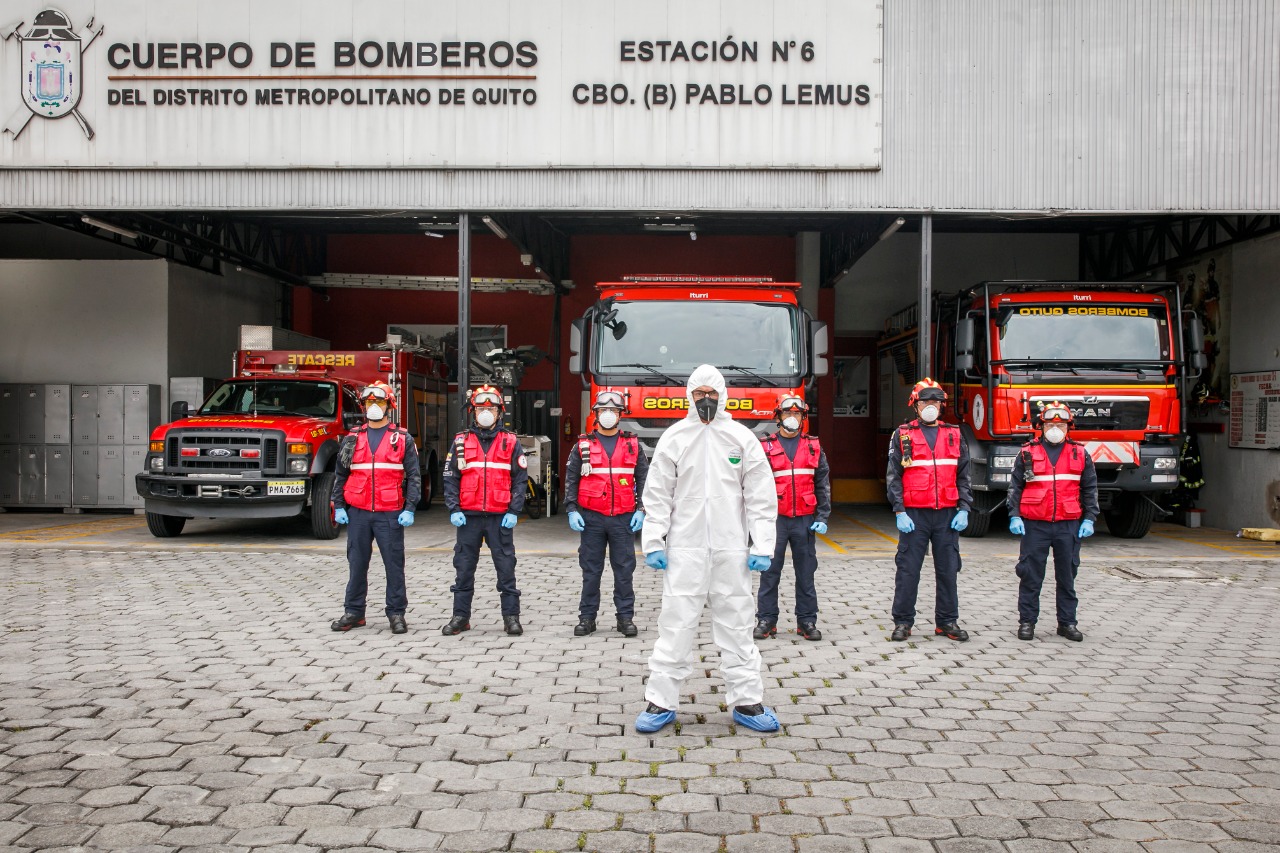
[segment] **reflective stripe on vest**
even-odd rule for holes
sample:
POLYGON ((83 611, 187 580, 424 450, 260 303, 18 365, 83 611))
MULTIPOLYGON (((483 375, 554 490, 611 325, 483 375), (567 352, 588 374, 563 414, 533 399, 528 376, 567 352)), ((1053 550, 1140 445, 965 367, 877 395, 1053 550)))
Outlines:
POLYGON ((1080 498, 1079 482, 1085 466, 1085 451, 1081 445, 1071 442, 1063 446, 1056 466, 1050 463, 1046 447, 1039 441, 1032 441, 1023 447, 1030 452, 1034 479, 1026 482, 1021 496, 1018 510, 1023 518, 1051 522, 1080 519, 1083 514, 1080 498))
POLYGON ((376 451, 370 452, 367 429, 357 430, 349 475, 343 488, 343 497, 348 505, 369 511, 401 511, 404 507, 403 488, 405 473, 403 464, 409 435, 404 431, 392 426, 384 436, 376 451))
POLYGON ((590 466, 590 473, 580 477, 578 491, 578 505, 584 509, 611 516, 633 513, 637 505, 634 475, 635 466, 640 450, 636 436, 620 435, 615 444, 613 454, 606 457, 603 443, 597 434, 593 433, 585 438, 590 448, 587 462, 590 466))
POLYGON ((939 424, 934 448, 929 448, 920 420, 915 420, 898 428, 895 438, 901 448, 901 436, 905 430, 911 441, 911 458, 902 460, 903 503, 905 507, 939 509, 956 507, 958 503, 957 468, 960 457, 962 439, 959 428, 951 425, 939 424))
POLYGON ((778 515, 786 517, 800 517, 815 514, 817 503, 815 484, 816 471, 821 458, 821 448, 818 440, 808 436, 801 436, 796 448, 796 459, 789 459, 778 435, 774 434, 763 439, 763 447, 774 474, 776 491, 778 499, 778 515))
POLYGON ((459 501, 462 511, 492 513, 507 513, 510 504, 512 483, 511 466, 515 448, 518 444, 514 435, 504 430, 497 433, 486 454, 475 432, 467 431, 462 449, 467 466, 460 471, 459 501))

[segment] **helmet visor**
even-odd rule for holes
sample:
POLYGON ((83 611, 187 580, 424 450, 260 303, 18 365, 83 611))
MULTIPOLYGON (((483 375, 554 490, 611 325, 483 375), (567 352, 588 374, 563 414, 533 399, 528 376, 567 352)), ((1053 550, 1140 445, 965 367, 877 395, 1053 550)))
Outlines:
POLYGON ((944 391, 940 388, 927 387, 920 390, 917 394, 917 400, 922 401, 945 401, 946 396, 944 391))
POLYGON ((798 411, 802 413, 806 411, 806 405, 803 399, 797 396, 788 396, 781 399, 777 407, 779 411, 798 411))
POLYGON ((621 410, 624 406, 624 399, 622 393, 617 391, 603 391, 597 394, 596 400, 593 409, 609 408, 621 410))
POLYGON ((388 397, 387 389, 380 387, 375 387, 371 386, 366 388, 361 391, 359 399, 362 401, 371 398, 382 400, 386 400, 388 397))
POLYGON ((487 406, 502 407, 502 398, 500 394, 494 391, 478 391, 473 394, 471 402, 473 406, 487 406))
POLYGON ((1069 408, 1060 404, 1054 404, 1044 408, 1041 413, 1041 421, 1046 423, 1051 422, 1069 423, 1073 419, 1069 408))

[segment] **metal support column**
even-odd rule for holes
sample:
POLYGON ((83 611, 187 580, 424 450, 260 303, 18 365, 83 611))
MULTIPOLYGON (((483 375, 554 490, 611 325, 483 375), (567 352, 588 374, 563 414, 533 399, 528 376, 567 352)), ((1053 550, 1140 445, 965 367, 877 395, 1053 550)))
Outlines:
POLYGON ((916 381, 930 374, 932 353, 931 348, 932 335, 931 296, 932 252, 932 218, 928 214, 921 218, 920 231, 919 306, 919 320, 917 350, 917 372, 916 381))
POLYGON ((470 217, 469 213, 461 213, 459 217, 458 232, 458 341, 457 376, 458 390, 460 395, 458 432, 463 431, 467 426, 466 402, 469 391, 470 333, 471 319, 471 248, 470 217))

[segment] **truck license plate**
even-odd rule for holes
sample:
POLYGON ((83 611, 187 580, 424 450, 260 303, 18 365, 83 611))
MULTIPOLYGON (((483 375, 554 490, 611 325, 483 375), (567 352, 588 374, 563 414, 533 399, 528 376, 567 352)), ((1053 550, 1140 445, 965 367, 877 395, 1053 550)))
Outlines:
POLYGON ((267 492, 268 496, 301 496, 305 495, 305 481, 300 480, 296 481, 269 481, 267 485, 267 492))

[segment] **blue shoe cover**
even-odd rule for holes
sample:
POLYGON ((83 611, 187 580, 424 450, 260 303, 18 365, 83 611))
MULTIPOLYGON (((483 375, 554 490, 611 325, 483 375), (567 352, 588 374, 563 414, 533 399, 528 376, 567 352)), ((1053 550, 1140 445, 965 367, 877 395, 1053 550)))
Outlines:
POLYGON ((660 713, 641 712, 636 719, 635 726, 636 731, 642 733, 656 733, 676 720, 676 711, 667 710, 660 713))
POLYGON ((763 713, 753 716, 748 716, 740 712, 735 708, 732 715, 733 720, 737 723, 755 731, 766 732, 775 732, 779 730, 780 724, 772 709, 765 706, 763 713))

